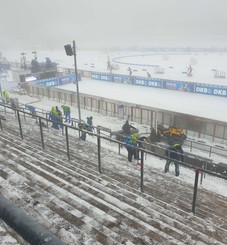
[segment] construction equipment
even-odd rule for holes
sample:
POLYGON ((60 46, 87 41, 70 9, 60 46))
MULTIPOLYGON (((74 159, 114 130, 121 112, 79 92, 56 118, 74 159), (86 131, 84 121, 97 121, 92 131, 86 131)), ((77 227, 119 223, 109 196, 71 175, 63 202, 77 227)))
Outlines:
POLYGON ((178 128, 174 126, 165 127, 163 124, 158 124, 157 129, 157 141, 161 141, 161 139, 166 139, 170 145, 177 143, 183 144, 184 140, 188 137, 187 136, 182 128, 178 128))

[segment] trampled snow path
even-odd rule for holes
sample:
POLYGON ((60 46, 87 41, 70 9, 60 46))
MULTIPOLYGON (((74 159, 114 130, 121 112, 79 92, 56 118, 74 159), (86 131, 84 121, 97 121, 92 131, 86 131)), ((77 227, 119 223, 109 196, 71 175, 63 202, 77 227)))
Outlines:
POLYGON ((102 147, 101 157, 102 165, 102 174, 98 173, 97 158, 97 146, 90 142, 80 142, 77 135, 70 135, 70 147, 71 161, 67 161, 65 139, 61 133, 51 128, 44 129, 45 151, 41 147, 39 128, 36 124, 34 119, 28 119, 21 121, 24 135, 24 142, 19 137, 18 125, 13 115, 7 115, 8 120, 3 122, 4 131, 0 131, 1 145, 1 170, 0 174, 1 188, 0 192, 24 210, 68 244, 116 244, 120 243, 137 244, 226 244, 227 230, 226 216, 227 198, 199 187, 196 216, 191 215, 191 206, 193 191, 193 184, 188 184, 170 175, 166 175, 156 170, 150 165, 145 165, 145 193, 140 193, 140 173, 139 168, 128 163, 125 156, 116 154, 116 152, 102 147))

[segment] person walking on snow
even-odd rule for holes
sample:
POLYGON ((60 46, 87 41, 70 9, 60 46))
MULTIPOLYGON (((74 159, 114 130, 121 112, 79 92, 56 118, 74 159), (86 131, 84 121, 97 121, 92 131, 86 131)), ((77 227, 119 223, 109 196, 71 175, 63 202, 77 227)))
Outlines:
POLYGON ((9 91, 8 93, 5 89, 2 94, 3 100, 6 104, 9 104, 10 98, 9 91))
POLYGON ((86 135, 88 131, 87 132, 88 125, 84 123, 82 127, 82 129, 80 139, 84 141, 86 141, 86 135))
POLYGON ((131 133, 131 129, 137 129, 131 125, 130 125, 128 120, 126 120, 125 124, 122 126, 123 134, 128 135, 132 134, 131 133))
POLYGON ((87 122, 88 128, 87 126, 87 131, 92 132, 93 132, 94 129, 93 124, 93 117, 91 116, 89 117, 87 117, 87 122))
POLYGON ((175 144, 174 146, 167 148, 167 156, 172 159, 167 159, 164 172, 167 173, 169 171, 169 167, 171 163, 174 163, 175 167, 175 175, 178 176, 179 176, 180 172, 179 171, 179 163, 178 163, 173 160, 182 161, 182 162, 184 161, 183 150, 180 144, 175 144))
POLYGON ((139 138, 138 133, 136 133, 131 136, 126 138, 125 143, 124 141, 125 145, 124 145, 126 149, 128 152, 128 161, 131 162, 132 162, 132 158, 134 155, 134 159, 137 159, 137 153, 135 148, 133 148, 137 146, 138 138, 139 138))
POLYGON ((64 104, 64 105, 61 106, 62 110, 63 108, 63 113, 65 117, 65 122, 69 122, 70 124, 71 116, 71 112, 70 107, 64 104))
POLYGON ((58 130, 59 130, 59 127, 57 122, 58 116, 58 112, 57 112, 55 107, 52 107, 50 112, 49 115, 49 119, 53 121, 52 123, 52 127, 58 130))
POLYGON ((54 107, 56 108, 57 115, 56 122, 57 120, 60 124, 61 122, 60 127, 61 128, 63 129, 63 124, 62 126, 63 122, 63 118, 61 110, 57 107, 59 106, 54 107))

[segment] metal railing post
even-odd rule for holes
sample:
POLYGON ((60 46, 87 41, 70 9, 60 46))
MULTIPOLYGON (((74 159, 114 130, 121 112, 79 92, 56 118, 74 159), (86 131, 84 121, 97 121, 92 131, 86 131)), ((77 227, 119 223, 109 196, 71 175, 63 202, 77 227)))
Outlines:
POLYGON ((70 160, 69 146, 68 133, 68 128, 66 125, 65 130, 66 140, 67 152, 68 160, 70 160))
POLYGON ((210 157, 211 157, 212 147, 210 147, 209 156, 210 157))
POLYGON ((101 153, 100 155, 101 147, 101 143, 100 138, 101 137, 97 136, 97 140, 98 150, 98 159, 99 173, 101 173, 101 153))
POLYGON ((192 207, 192 211, 194 215, 195 213, 195 209, 197 194, 198 184, 199 170, 196 169, 195 172, 195 176, 194 189, 193 202, 192 207))
POLYGON ((20 117, 19 110, 17 110, 17 113, 19 126, 21 138, 23 141, 23 136, 21 122, 20 117))
POLYGON ((143 180, 144 178, 144 152, 145 151, 141 150, 141 192, 144 192, 144 184, 143 180))
POLYGON ((48 122, 49 115, 50 114, 46 113, 46 119, 47 127, 48 129, 48 125, 49 121, 48 122))
POLYGON ((39 119, 39 124, 41 137, 42 147, 44 150, 44 140, 43 136, 42 123, 40 116, 39 119))

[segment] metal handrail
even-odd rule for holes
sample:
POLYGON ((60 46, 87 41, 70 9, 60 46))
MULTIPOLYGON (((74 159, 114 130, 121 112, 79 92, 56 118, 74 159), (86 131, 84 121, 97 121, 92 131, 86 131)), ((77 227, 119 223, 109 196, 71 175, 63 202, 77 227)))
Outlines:
MULTIPOLYGON (((198 182, 198 176, 200 172, 206 173, 212 176, 214 176, 222 179, 227 180, 227 176, 209 170, 203 166, 199 167, 188 163, 175 160, 172 159, 165 155, 164 156, 137 146, 133 146, 136 150, 141 151, 141 159, 140 188, 142 193, 144 190, 143 184, 144 168, 144 153, 150 154, 150 155, 167 160, 170 160, 179 164, 185 167, 195 170, 195 175, 194 192, 193 197, 192 212, 195 213, 196 198, 197 194, 198 182)), ((102 136, 99 130, 97 133, 89 132, 89 134, 96 137, 97 139, 97 146, 98 164, 99 172, 102 173, 101 166, 101 139, 110 141, 119 145, 125 145, 125 143, 119 141, 111 138, 110 137, 102 136)), ((68 130, 69 128, 80 132, 83 131, 79 128, 64 124, 65 123, 58 122, 58 124, 64 127, 65 127, 66 133, 66 139, 67 155, 69 160, 70 160, 70 156, 68 140, 68 130)), ((19 127, 21 138, 23 141, 23 134, 21 125, 20 114, 27 115, 31 116, 31 114, 22 110, 19 109, 15 109, 7 105, 2 105, 15 111, 17 115, 18 119, 19 127)), ((49 122, 55 122, 54 121, 47 118, 41 117, 37 115, 33 115, 39 122, 41 136, 41 140, 43 149, 44 149, 44 141, 42 131, 42 121, 44 120, 49 122)), ((2 128, 2 123, 1 126, 2 128)))

